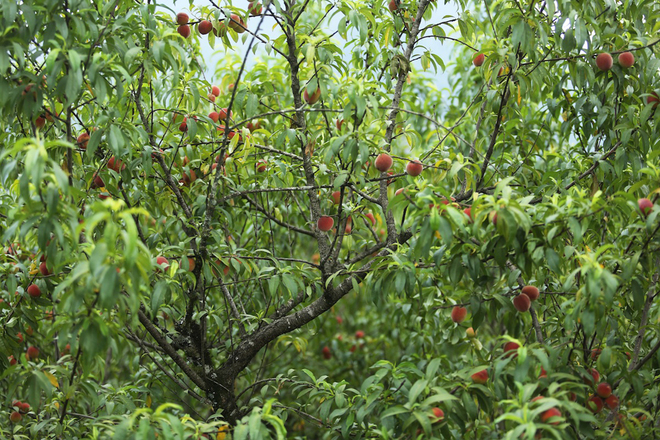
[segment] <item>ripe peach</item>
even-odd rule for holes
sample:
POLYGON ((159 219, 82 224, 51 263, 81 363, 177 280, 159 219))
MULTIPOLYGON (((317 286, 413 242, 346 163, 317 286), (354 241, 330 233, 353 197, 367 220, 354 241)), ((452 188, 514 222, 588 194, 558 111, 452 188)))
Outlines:
POLYGON ((508 357, 512 356, 516 357, 517 355, 517 351, 520 346, 520 345, 515 342, 510 341, 512 342, 507 342, 504 346, 504 352, 507 358, 508 357))
POLYGON ((612 68, 613 62, 612 56, 608 53, 600 53, 596 58, 596 64, 599 69, 605 71, 609 70, 612 68))
POLYGON ((108 169, 114 170, 114 171, 118 173, 125 169, 127 167, 126 166, 121 160, 117 160, 114 155, 108 161, 107 165, 108 169))
POLYGON ((231 120, 232 116, 232 112, 228 112, 228 109, 227 108, 223 108, 218 111, 219 118, 220 120, 224 120, 227 118, 227 114, 229 114, 229 117, 231 120))
POLYGON ((653 207, 653 203, 647 198, 640 198, 642 199, 638 199, 638 206, 643 215, 646 216, 652 211, 653 207))
POLYGON ((217 96, 215 97, 219 96, 220 92, 219 86, 213 85, 211 91, 212 95, 217 96))
POLYGON ((418 160, 412 160, 407 164, 406 169, 407 174, 413 177, 419 176, 422 173, 423 169, 423 164, 418 160))
POLYGON ((332 217, 328 216, 322 216, 317 220, 317 225, 318 229, 325 232, 329 231, 333 227, 334 223, 334 219, 332 217))
POLYGON ((352 218, 350 217, 348 217, 346 221, 345 230, 344 229, 345 234, 350 234, 352 230, 352 218))
MULTIPOLYGON (((187 259, 188 261, 189 271, 192 272, 194 271, 195 267, 195 259, 188 257, 187 259)), ((183 259, 180 265, 181 266, 183 266, 183 259)))
POLYGON ((91 188, 97 188, 104 187, 105 185, 103 179, 97 174, 95 174, 91 184, 91 188))
POLYGON ((536 286, 527 285, 522 288, 521 293, 525 294, 528 296, 531 301, 535 301, 538 299, 539 295, 539 290, 536 286))
POLYGON ((256 164, 256 168, 257 172, 261 173, 266 171, 267 167, 267 162, 264 160, 259 160, 256 164))
POLYGON ((321 95, 321 91, 320 87, 317 87, 316 91, 311 94, 310 96, 306 88, 304 92, 303 95, 304 100, 310 105, 314 104, 320 99, 321 95))
POLYGON ((217 123, 220 117, 219 113, 214 111, 210 113, 209 113, 208 117, 214 122, 217 123))
POLYGON ((86 150, 90 137, 89 133, 84 133, 80 134, 77 139, 77 144, 81 149, 86 150))
POLYGON ((372 225, 372 226, 376 224, 376 220, 374 216, 374 215, 370 212, 366 214, 366 216, 370 221, 372 225))
POLYGON ((324 346, 322 350, 322 354, 325 360, 331 359, 332 356, 330 348, 328 346, 324 346))
POLYGON ((213 30, 214 35, 217 37, 224 37, 227 35, 228 29, 224 21, 218 21, 216 25, 213 30))
POLYGON ((261 3, 257 2, 250 2, 248 5, 248 11, 251 16, 260 16, 262 13, 263 8, 261 3))
POLYGON ((619 405, 619 398, 613 394, 610 395, 610 396, 605 399, 605 403, 611 410, 616 409, 619 405))
POLYGON ((164 257, 162 256, 158 256, 156 260, 156 264, 161 267, 162 267, 166 270, 169 266, 168 260, 164 257))
POLYGON ((258 119, 255 123, 251 122, 246 123, 246 128, 248 128, 251 132, 261 128, 260 120, 259 122, 258 119))
POLYGON ((10 366, 16 365, 17 363, 17 362, 16 358, 12 355, 11 354, 8 358, 10 366))
POLYGON ((228 23, 228 27, 232 29, 238 33, 244 33, 247 28, 245 23, 241 17, 240 17, 236 14, 231 14, 230 17, 230 22, 228 23))
POLYGON ((635 59, 634 55, 630 52, 624 52, 620 54, 619 53, 618 60, 620 65, 625 68, 629 68, 633 66, 635 61, 635 59))
POLYGON ((43 128, 45 126, 46 120, 43 116, 40 116, 36 118, 35 122, 35 126, 39 129, 43 128))
POLYGON ((32 284, 27 288, 27 292, 31 297, 36 298, 40 297, 41 296, 41 292, 40 287, 35 284, 32 284))
POLYGON ((513 299, 513 303, 515 308, 520 312, 525 312, 529 310, 531 305, 531 303, 530 299, 526 294, 522 293, 513 299))
POLYGON ((397 10, 398 9, 399 1, 397 0, 390 0, 388 4, 388 7, 391 12, 393 12, 397 10))
POLYGON ((39 355, 39 350, 37 347, 31 346, 27 348, 26 354, 26 358, 29 360, 34 360, 38 359, 39 355))
POLYGON ((393 163, 392 157, 385 153, 381 153, 376 159, 374 163, 377 170, 384 172, 388 171, 391 167, 393 163))
POLYGON ((197 179, 195 171, 191 169, 188 173, 184 172, 182 176, 182 180, 184 185, 187 186, 189 185, 197 179))
POLYGON ((473 59, 473 64, 475 67, 479 67, 482 66, 485 60, 485 55, 481 53, 479 54, 477 54, 473 59))
POLYGON ((10 417, 10 421, 13 423, 18 423, 21 421, 22 417, 22 415, 17 411, 15 411, 11 413, 10 417))
POLYGON ((452 321, 456 323, 460 323, 466 318, 467 314, 467 309, 463 307, 458 306, 454 306, 451 312, 451 317, 452 321))
POLYGON ((334 204, 339 204, 340 202, 341 196, 341 192, 339 191, 335 191, 332 193, 332 197, 334 204))
POLYGON ((612 391, 611 387, 608 383, 604 382, 603 382, 597 385, 596 392, 601 398, 605 398, 609 397, 612 393, 612 391))
POLYGON ((47 267, 46 262, 41 262, 43 263, 40 263, 39 269, 42 275, 44 276, 48 276, 51 274, 47 267))
POLYGON ((205 35, 210 33, 213 30, 213 26, 211 22, 207 20, 202 20, 198 25, 198 31, 201 35, 205 35))
POLYGON ((342 130, 343 122, 344 124, 344 119, 337 119, 336 122, 336 126, 338 131, 340 131, 342 130))
POLYGON ((463 210, 463 211, 468 217, 470 222, 474 221, 473 220, 473 218, 471 214, 471 207, 469 207, 463 210))
POLYGON ((602 399, 596 395, 592 395, 588 400, 587 402, 587 406, 593 413, 597 413, 601 411, 602 410, 604 405, 602 399))
POLYGON ((186 24, 187 25, 182 25, 177 28, 177 31, 182 37, 187 38, 190 36, 191 31, 190 26, 186 24))
POLYGON ((355 334, 356 339, 361 339, 365 337, 365 332, 361 330, 357 330, 355 334))
POLYGON ((648 104, 652 104, 654 109, 655 108, 656 108, 660 102, 660 98, 656 92, 651 92, 651 93, 647 98, 646 103, 648 104))
POLYGON ((177 14, 176 19, 177 24, 181 25, 185 25, 189 22, 189 18, 188 14, 184 13, 185 12, 181 12, 177 14))
POLYGON ((488 374, 487 370, 482 370, 470 376, 473 382, 479 384, 483 384, 487 383, 488 379, 488 374))
POLYGON ((599 373, 596 369, 592 368, 589 370, 590 376, 586 376, 584 379, 584 383, 588 385, 592 385, 595 383, 599 382, 600 378, 600 374, 599 373))
POLYGON ((444 418, 444 414, 443 410, 437 407, 435 407, 431 409, 433 414, 431 418, 433 419, 432 423, 434 423, 441 422, 444 418))
MULTIPOLYGON (((562 417, 561 413, 558 409, 554 408, 550 408, 550 409, 542 413, 541 417, 542 423, 546 423, 551 419, 555 417, 562 417)), ((553 421, 555 422, 551 422, 551 424, 556 425, 560 423, 559 421, 553 421)))

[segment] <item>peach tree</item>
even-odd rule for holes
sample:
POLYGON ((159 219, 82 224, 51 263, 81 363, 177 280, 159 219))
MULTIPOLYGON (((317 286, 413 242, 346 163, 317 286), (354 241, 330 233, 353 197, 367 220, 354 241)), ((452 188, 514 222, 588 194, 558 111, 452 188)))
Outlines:
POLYGON ((659 210, 655 206, 660 185, 657 32, 660 6, 655 2, 488 1, 280 1, 171 3, 92 0, 0 2, 0 232, 2 239, 0 309, 0 387, 4 396, 0 425, 1 437, 142 439, 379 438, 535 439, 650 438, 657 436, 660 308, 656 299, 660 264, 659 210), (437 54, 439 44, 453 46, 451 58, 437 54))

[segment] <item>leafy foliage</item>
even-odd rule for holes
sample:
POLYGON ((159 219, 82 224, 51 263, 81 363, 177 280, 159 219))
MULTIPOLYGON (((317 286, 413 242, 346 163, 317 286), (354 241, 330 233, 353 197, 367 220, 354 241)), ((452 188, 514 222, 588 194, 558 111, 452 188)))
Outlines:
POLYGON ((459 12, 441 19, 437 2, 264 2, 261 16, 245 4, 190 3, 189 23, 177 23, 176 12, 163 5, 124 1, 1 1, 0 72, 0 228, 5 251, 0 258, 0 386, 5 396, 0 433, 2 437, 143 439, 380 438, 532 439, 537 438, 651 438, 657 436, 659 348, 657 291, 660 218, 655 204, 660 185, 657 32, 660 7, 655 2, 553 1, 454 2, 459 12), (527 284, 541 290, 528 311, 518 311, 513 301, 527 284), (221 55, 211 82, 201 48, 207 45, 221 55), (434 53, 437 41, 454 44, 451 60, 434 53), (425 165, 421 177, 406 173, 406 165, 417 157, 425 165), (613 54, 613 67, 603 71, 594 60, 599 53, 613 54), (449 313, 456 304, 468 309, 467 319, 453 322, 449 313), (316 226, 320 216, 332 216, 334 227, 325 233, 316 226), (598 383, 610 383, 615 398, 596 395, 598 383), (437 90, 432 75, 447 75, 450 88, 437 90), (214 29, 205 36, 197 32, 200 20, 210 20, 214 29), (633 66, 618 62, 619 53, 633 53, 633 66), (378 155, 393 157, 393 166, 382 168, 378 155))

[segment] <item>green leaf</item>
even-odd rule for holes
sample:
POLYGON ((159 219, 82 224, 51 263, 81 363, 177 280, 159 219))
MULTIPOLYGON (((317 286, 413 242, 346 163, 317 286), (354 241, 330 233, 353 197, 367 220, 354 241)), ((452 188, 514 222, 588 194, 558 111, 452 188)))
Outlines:
POLYGON ((101 284, 99 296, 99 306, 103 308, 113 308, 119 296, 120 284, 119 276, 114 267, 106 266, 101 280, 101 284))
POLYGON ((416 401, 419 395, 423 392, 426 387, 428 383, 428 381, 424 379, 419 379, 411 388, 408 394, 409 403, 412 404, 416 401))

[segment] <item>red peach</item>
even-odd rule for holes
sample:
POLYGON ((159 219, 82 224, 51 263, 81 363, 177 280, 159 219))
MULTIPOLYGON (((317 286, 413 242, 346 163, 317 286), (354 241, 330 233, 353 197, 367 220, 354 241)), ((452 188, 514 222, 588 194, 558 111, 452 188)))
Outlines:
POLYGON ((629 68, 634 64, 635 60, 635 59, 634 55, 630 52, 624 52, 620 54, 619 53, 618 60, 620 65, 625 68, 629 68))
POLYGON ((432 423, 436 423, 442 421, 444 418, 444 414, 443 410, 437 407, 432 408, 432 418, 433 419, 432 423))
MULTIPOLYGON (((546 411, 541 415, 541 419, 543 423, 547 423, 550 419, 557 417, 562 417, 561 413, 558 409, 554 408, 550 408, 550 409, 546 411)), ((556 425, 560 423, 559 421, 555 421, 550 423, 553 425, 556 425)))
POLYGON ((612 391, 611 387, 608 383, 604 382, 603 382, 597 385, 596 392, 601 398, 605 398, 609 397, 612 393, 612 391))
POLYGON ((29 360, 34 360, 38 359, 39 355, 39 350, 37 347, 31 346, 27 348, 26 354, 26 358, 29 360))
POLYGON ((80 134, 77 139, 77 144, 81 149, 86 150, 90 137, 89 133, 84 133, 80 134))
POLYGON ((603 402, 601 398, 595 395, 593 395, 588 399, 587 403, 587 407, 594 413, 599 413, 603 408, 603 402))
POLYGON ((189 22, 189 18, 188 14, 184 13, 185 12, 181 12, 177 14, 176 19, 177 24, 181 25, 185 25, 189 22))
POLYGON ((610 395, 610 396, 605 399, 605 403, 609 408, 613 410, 616 409, 619 405, 619 398, 613 394, 610 395))
POLYGON ((596 64, 599 69, 605 71, 610 70, 613 64, 613 60, 611 55, 608 53, 600 53, 596 58, 596 64))
POLYGON ((527 285, 522 288, 521 293, 525 294, 528 296, 531 301, 535 301, 538 299, 539 295, 539 290, 536 286, 527 285))
POLYGON ((208 34, 212 31, 213 27, 212 23, 210 21, 206 20, 202 20, 198 25, 198 32, 202 35, 204 35, 208 34))
POLYGON ((507 358, 508 357, 512 356, 516 357, 517 355, 517 351, 520 346, 518 343, 514 342, 510 341, 512 342, 507 342, 504 346, 504 352, 507 358))
POLYGON ((419 176, 422 173, 423 169, 423 164, 418 160, 414 160, 412 161, 411 161, 407 164, 406 169, 407 174, 413 177, 419 176))
POLYGON ((475 383, 479 384, 483 384, 487 383, 488 379, 488 374, 487 370, 482 370, 474 374, 470 377, 475 383))
POLYGON ((382 153, 377 157, 375 161, 375 165, 376 169, 382 172, 384 172, 388 171, 391 167, 393 163, 393 161, 391 157, 387 154, 386 153, 382 153))
POLYGON ((467 309, 463 307, 458 306, 454 306, 451 312, 451 317, 452 321, 456 323, 460 323, 466 318, 467 314, 467 309))
POLYGON ((321 95, 321 91, 320 87, 317 87, 316 91, 314 92, 310 95, 307 90, 306 88, 303 94, 303 96, 304 100, 310 105, 314 104, 320 99, 321 95))
POLYGON ((652 201, 647 198, 640 198, 642 199, 638 199, 638 206, 643 215, 646 216, 652 211, 654 205, 653 205, 652 201))
POLYGON ((35 284, 32 284, 27 288, 27 292, 31 297, 36 298, 40 297, 41 296, 41 292, 40 287, 35 284))
POLYGON ((190 26, 186 24, 187 25, 182 25, 177 28, 177 32, 184 38, 188 38, 190 35, 191 31, 190 26))
POLYGON ((325 232, 329 231, 333 227, 334 223, 334 219, 332 217, 328 216, 322 216, 317 220, 317 225, 318 229, 325 232))
POLYGON ((530 299, 526 294, 522 293, 514 298, 513 301, 514 306, 520 313, 526 312, 530 309, 531 303, 530 299))

